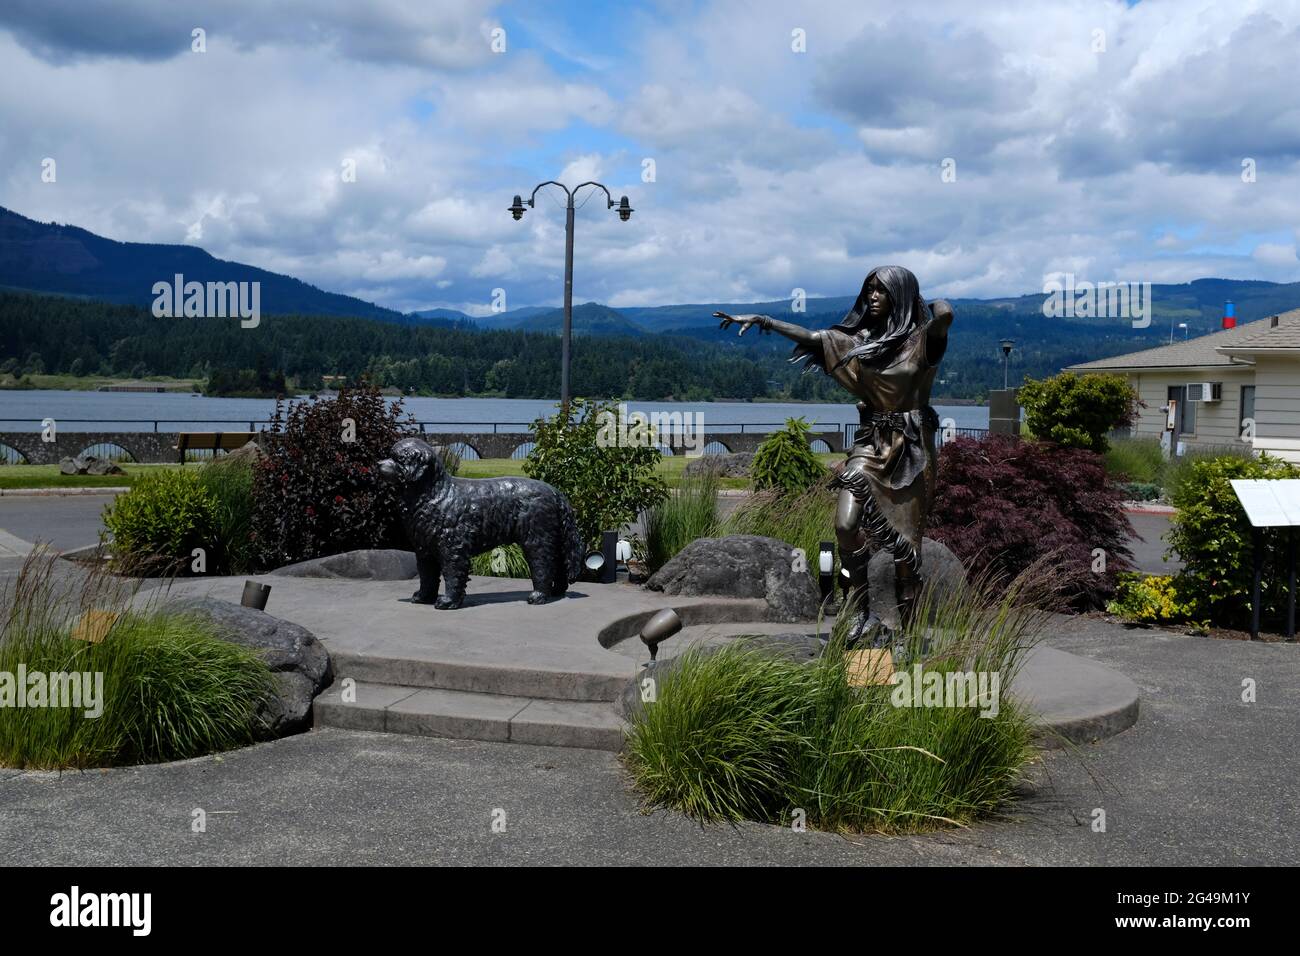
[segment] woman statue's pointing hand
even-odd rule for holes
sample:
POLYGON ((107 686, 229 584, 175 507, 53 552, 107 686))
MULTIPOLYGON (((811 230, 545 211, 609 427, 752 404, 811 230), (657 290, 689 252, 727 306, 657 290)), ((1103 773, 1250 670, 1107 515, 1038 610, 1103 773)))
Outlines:
POLYGON ((721 318, 720 329, 726 329, 735 324, 740 324, 738 335, 743 335, 749 328, 757 326, 762 331, 766 331, 767 327, 764 320, 771 322, 770 317, 765 315, 749 314, 735 316, 719 311, 715 311, 712 316, 721 318))

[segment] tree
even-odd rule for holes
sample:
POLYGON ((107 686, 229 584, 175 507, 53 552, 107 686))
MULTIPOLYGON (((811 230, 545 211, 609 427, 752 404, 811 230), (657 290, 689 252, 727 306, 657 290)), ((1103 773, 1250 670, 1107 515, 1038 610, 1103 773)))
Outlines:
POLYGON ((568 416, 561 414, 532 423, 537 443, 524 462, 524 472, 530 477, 547 482, 565 494, 574 509, 580 535, 587 544, 595 544, 603 530, 615 530, 634 520, 639 512, 667 499, 667 489, 657 470, 663 453, 646 433, 621 418, 618 406, 612 402, 591 402, 582 398, 572 399, 568 416))
POLYGON ((784 493, 801 494, 826 475, 826 469, 811 450, 809 440, 809 425, 802 417, 787 419, 785 428, 768 436, 756 450, 751 469, 755 490, 774 488, 784 493))
POLYGON ((1060 445, 1104 452, 1109 447, 1105 435, 1115 428, 1132 424, 1140 407, 1137 393, 1124 377, 1119 375, 1077 375, 1071 371, 1041 380, 1026 379, 1018 394, 1020 404, 1025 410, 1027 427, 1036 438, 1055 442, 1060 445))

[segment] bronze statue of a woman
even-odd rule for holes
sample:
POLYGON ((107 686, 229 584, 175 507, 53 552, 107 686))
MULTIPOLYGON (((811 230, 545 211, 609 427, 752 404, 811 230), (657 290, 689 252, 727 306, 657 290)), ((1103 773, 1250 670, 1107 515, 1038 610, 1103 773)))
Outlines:
POLYGON ((922 536, 935 489, 937 414, 928 402, 954 314, 943 299, 926 305, 913 272, 898 266, 884 266, 871 270, 852 309, 834 327, 814 331, 761 314, 733 316, 715 311, 723 329, 739 323, 741 335, 753 325, 796 342, 792 362, 807 360, 805 370, 819 368, 858 398, 860 424, 842 471, 829 484, 840 492, 834 521, 842 571, 846 576, 855 612, 847 633, 850 645, 867 634, 887 634, 868 605, 868 565, 874 545, 892 554, 900 619, 908 620, 919 592, 922 536))

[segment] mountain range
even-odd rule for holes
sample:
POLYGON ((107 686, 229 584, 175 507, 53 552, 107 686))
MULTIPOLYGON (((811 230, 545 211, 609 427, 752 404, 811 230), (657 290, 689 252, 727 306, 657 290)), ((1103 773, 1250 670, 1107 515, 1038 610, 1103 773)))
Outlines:
MULTIPOLYGON (((187 281, 259 281, 263 313, 361 317, 390 323, 555 333, 562 329, 563 311, 554 307, 532 306, 481 317, 445 307, 404 314, 354 297, 325 291, 302 281, 245 264, 217 259, 197 246, 125 242, 108 239, 75 226, 39 222, 0 207, 0 287, 150 307, 153 283, 182 273, 187 281)), ((1225 300, 1235 301, 1239 321, 1248 321, 1300 305, 1300 284, 1209 278, 1188 283, 1152 286, 1153 317, 1149 328, 1133 329, 1127 321, 1112 319, 1044 319, 1042 293, 992 299, 953 299, 958 318, 949 355, 972 350, 996 355, 999 338, 1013 337, 1022 353, 1038 350, 1040 359, 1068 364, 1162 343, 1173 334, 1199 335, 1218 329, 1225 300), (1177 323, 1187 323, 1186 333, 1176 330, 1177 323)), ((790 299, 751 303, 706 303, 613 308, 594 302, 574 306, 573 329, 581 335, 633 337, 666 334, 723 342, 734 340, 734 332, 718 330, 712 311, 766 313, 811 326, 824 326, 840 318, 852 305, 855 295, 808 299, 804 311, 792 312, 790 299)), ((777 345, 777 336, 766 336, 769 346, 777 345)))

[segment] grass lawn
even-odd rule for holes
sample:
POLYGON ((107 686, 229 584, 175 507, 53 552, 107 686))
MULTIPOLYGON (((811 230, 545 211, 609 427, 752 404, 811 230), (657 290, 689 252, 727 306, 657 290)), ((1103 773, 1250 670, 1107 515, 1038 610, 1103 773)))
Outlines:
MULTIPOLYGON (((0 489, 79 487, 118 487, 131 485, 138 477, 152 469, 181 467, 175 463, 159 464, 122 463, 126 475, 108 476, 70 476, 60 474, 58 465, 0 465, 0 489)), ((462 461, 458 476, 469 478, 497 477, 514 475, 523 476, 523 459, 480 459, 462 461)), ((669 487, 677 487, 681 482, 683 472, 689 460, 686 456, 665 456, 660 465, 660 471, 669 487)), ((722 478, 720 488, 748 490, 751 484, 747 478, 722 478)), ((831 453, 817 456, 827 467, 843 456, 831 453)), ((192 463, 186 467, 198 467, 198 463, 192 463)))
POLYGON ((122 463, 125 475, 85 476, 61 475, 58 465, 0 465, 0 489, 84 487, 117 487, 130 486, 140 476, 154 470, 181 467, 176 464, 150 464, 122 463))
MULTIPOLYGON (((457 476, 468 478, 479 478, 524 475, 524 459, 480 459, 462 461, 457 476)), ((681 483, 683 472, 690 459, 685 456, 665 456, 659 466, 660 473, 669 487, 676 487, 681 483)), ((751 486, 748 478, 722 478, 719 483, 720 488, 748 490, 751 486)), ((841 454, 830 453, 817 456, 827 466, 843 458, 841 454)))
POLYGON ((35 374, 17 378, 10 374, 0 375, 0 388, 16 388, 23 377, 28 381, 26 387, 36 389, 79 390, 95 390, 104 385, 140 385, 164 387, 169 391, 189 392, 201 380, 164 377, 155 377, 144 379, 135 379, 105 376, 74 376, 66 374, 35 374))

